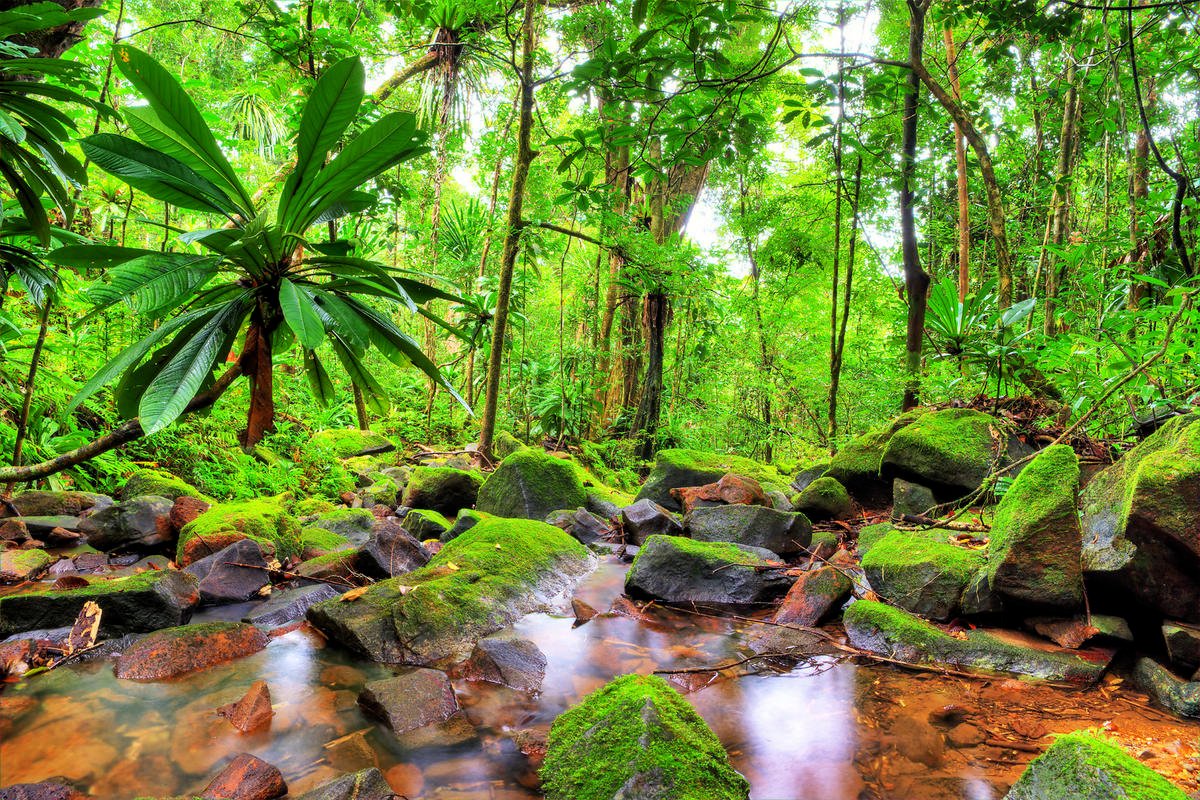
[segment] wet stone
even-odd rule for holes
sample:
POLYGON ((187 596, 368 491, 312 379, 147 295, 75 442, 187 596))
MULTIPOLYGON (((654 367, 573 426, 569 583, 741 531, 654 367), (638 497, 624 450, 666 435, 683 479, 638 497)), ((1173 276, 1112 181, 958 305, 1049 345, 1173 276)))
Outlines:
POLYGON ((1200 680, 1185 681, 1151 659, 1144 657, 1139 659, 1135 667, 1134 676, 1137 685, 1163 707, 1180 716, 1200 719, 1200 680))
POLYGON ((775 623, 804 626, 816 626, 848 597, 853 587, 852 581, 841 570, 834 567, 825 567, 801 574, 788 592, 773 618, 775 623))
POLYGON ((581 508, 574 511, 561 511, 555 512, 548 516, 546 521, 550 524, 563 529, 577 540, 585 544, 605 541, 608 535, 612 532, 612 528, 607 522, 586 509, 581 508))
POLYGON ((123 679, 144 680, 161 680, 203 669, 257 652, 267 646, 268 636, 253 626, 242 623, 214 622, 166 629, 147 635, 126 650, 116 663, 116 676, 123 679))
POLYGON ((95 548, 106 551, 150 548, 168 544, 174 540, 177 531, 171 525, 170 515, 174 502, 164 497, 142 496, 132 498, 99 511, 84 519, 79 525, 79 529, 86 534, 88 543, 95 548))
POLYGON ((247 614, 242 621, 266 628, 278 627, 303 618, 308 608, 317 603, 337 597, 343 592, 338 588, 322 582, 297 588, 273 591, 268 600, 247 614))
POLYGON ((621 521, 627 543, 642 545, 650 535, 664 535, 679 536, 684 534, 683 524, 664 507, 648 499, 642 499, 621 510, 621 521))
POLYGON ((445 673, 438 670, 418 668, 394 677, 368 682, 359 695, 358 702, 364 713, 381 720, 395 733, 402 734, 428 725, 446 721, 459 711, 458 703, 451 684, 445 673))
POLYGON ((36 783, 17 784, 0 789, 0 800, 83 800, 88 796, 78 791, 68 784, 52 780, 36 783))
POLYGON ((355 773, 347 773, 297 796, 294 800, 394 800, 395 793, 378 768, 369 768, 355 773))
POLYGON ((246 601, 257 595, 269 582, 269 573, 267 569, 267 561, 260 544, 252 539, 241 539, 218 552, 194 562, 185 568, 186 572, 198 578, 202 604, 220 604, 246 601))
POLYGON ((498 635, 484 638, 477 643, 470 657, 464 666, 464 676, 469 680, 483 681, 503 685, 521 692, 534 692, 540 689, 548 660, 535 643, 526 639, 498 635))
POLYGON ((281 773, 277 768, 252 755, 244 753, 235 757, 206 787, 200 797, 213 800, 221 798, 228 800, 273 800, 287 794, 287 786, 281 773))
POLYGON ((1162 631, 1171 663, 1176 666, 1189 672, 1193 669, 1200 668, 1200 627, 1176 622, 1167 622, 1162 627, 1162 631))
POLYGON ((218 715, 228 720, 232 726, 244 733, 248 733, 269 726, 273 713, 269 688, 265 681, 260 680, 255 682, 241 699, 236 702, 223 706, 216 711, 218 715))

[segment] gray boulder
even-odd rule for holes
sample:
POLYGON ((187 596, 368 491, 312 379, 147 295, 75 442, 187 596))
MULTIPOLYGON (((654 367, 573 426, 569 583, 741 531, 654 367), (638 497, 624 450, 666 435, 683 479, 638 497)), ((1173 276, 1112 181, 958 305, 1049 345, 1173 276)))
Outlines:
POLYGON ((768 550, 780 556, 790 556, 802 553, 811 544, 812 530, 808 517, 801 513, 787 513, 763 506, 749 505, 728 505, 696 508, 685 518, 684 527, 690 537, 698 541, 711 542, 730 542, 768 550))
POLYGON ((753 604, 768 603, 785 593, 793 581, 784 574, 786 565, 779 562, 773 552, 761 548, 726 542, 702 542, 676 536, 651 536, 641 547, 626 576, 625 589, 630 596, 673 602, 691 602, 721 604, 753 604))
POLYGON ((677 536, 685 534, 683 524, 669 511, 661 505, 649 499, 641 499, 621 510, 621 522, 627 544, 641 545, 651 535, 668 535, 677 536))
POLYGON ((78 529, 85 534, 89 545, 103 551, 155 548, 172 543, 176 535, 170 516, 175 501, 161 496, 138 496, 104 508, 81 520, 78 529))
POLYGON ((267 560, 259 543, 252 539, 242 539, 211 555, 190 564, 183 571, 196 577, 199 582, 201 604, 222 604, 246 601, 258 595, 261 590, 270 583, 267 560))

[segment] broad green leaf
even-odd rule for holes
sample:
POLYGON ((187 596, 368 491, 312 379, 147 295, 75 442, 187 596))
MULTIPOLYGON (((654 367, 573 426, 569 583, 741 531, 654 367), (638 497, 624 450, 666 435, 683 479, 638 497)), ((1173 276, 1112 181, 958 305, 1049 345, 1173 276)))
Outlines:
POLYGON ((139 312, 149 314, 171 307, 191 294, 213 276, 220 261, 219 257, 169 252, 150 252, 111 267, 106 273, 107 281, 94 284, 88 291, 88 296, 94 305, 93 314, 122 301, 131 301, 139 312))
POLYGON ((335 389, 328 374, 314 350, 304 349, 304 366, 311 392, 318 405, 324 408, 328 407, 335 397, 335 389))
POLYGON ((369 408, 376 413, 383 415, 388 413, 390 405, 386 392, 382 386, 362 363, 358 356, 336 333, 332 339, 332 343, 335 354, 350 377, 353 384, 360 389, 369 408))
POLYGON ((279 300, 285 321, 303 347, 307 350, 314 349, 320 345, 325 335, 325 327, 310 295, 287 278, 280 280, 279 300))
POLYGON ((81 146, 86 156, 102 169, 157 199, 180 207, 230 216, 238 211, 220 189, 174 158, 127 138, 112 134, 98 134, 82 139, 81 146))

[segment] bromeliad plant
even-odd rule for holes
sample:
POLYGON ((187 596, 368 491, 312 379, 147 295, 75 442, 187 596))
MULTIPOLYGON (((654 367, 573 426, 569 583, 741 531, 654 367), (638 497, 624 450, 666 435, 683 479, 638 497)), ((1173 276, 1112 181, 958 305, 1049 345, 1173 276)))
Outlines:
POLYGON ((379 174, 426 151, 425 136, 411 113, 387 113, 344 144, 335 156, 328 158, 355 119, 364 96, 364 67, 356 57, 331 66, 317 83, 302 114, 296 139, 295 165, 285 180, 273 212, 259 205, 228 162, 192 100, 172 76, 146 53, 118 44, 114 63, 148 103, 125 110, 128 123, 141 142, 115 134, 98 134, 82 140, 82 150, 93 163, 143 193, 172 205, 211 215, 221 226, 189 232, 178 238, 193 251, 163 252, 111 246, 69 246, 53 252, 52 259, 65 266, 105 266, 108 278, 89 290, 97 312, 122 302, 153 318, 166 318, 151 334, 121 352, 82 388, 72 402, 73 407, 120 375, 116 390, 119 412, 137 420, 146 435, 163 429, 204 395, 220 394, 240 374, 248 378, 252 390, 243 446, 252 447, 274 426, 273 361, 276 354, 298 342, 313 395, 323 406, 334 391, 320 351, 325 343, 369 402, 382 412, 388 406, 384 391, 362 359, 371 346, 396 365, 413 364, 458 398, 417 344, 392 322, 391 312, 403 306, 416 313, 418 304, 436 296, 456 299, 377 262, 348 255, 344 245, 309 240, 313 227, 369 207, 376 198, 360 189, 379 174), (218 379, 214 372, 241 339, 240 358, 218 379))

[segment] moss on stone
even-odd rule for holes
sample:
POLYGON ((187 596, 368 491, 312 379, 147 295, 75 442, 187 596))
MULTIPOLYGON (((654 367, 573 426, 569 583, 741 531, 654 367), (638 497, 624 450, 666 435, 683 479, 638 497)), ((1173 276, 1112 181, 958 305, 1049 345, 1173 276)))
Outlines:
POLYGON ((335 508, 321 514, 311 521, 310 526, 321 528, 346 536, 358 532, 369 533, 375 523, 375 516, 369 509, 359 508, 335 508))
POLYGON ((1098 731, 1077 731, 1055 737, 1054 743, 1041 755, 1032 761, 1006 796, 1006 800, 1132 800, 1187 800, 1185 793, 1165 778, 1142 764, 1098 731))
POLYGON ((305 517, 314 516, 337 510, 337 506, 333 503, 326 499, 317 497, 310 497, 297 501, 293 506, 293 513, 299 517, 305 517))
POLYGON ((0 551, 0 580, 13 581, 25 580, 36 576, 45 570, 55 559, 42 549, 34 548, 25 550, 8 550, 0 551))
POLYGON ((860 560, 868 583, 884 599, 906 610, 937 619, 948 619, 960 610, 963 593, 973 577, 986 563, 982 553, 950 544, 938 535, 897 530, 887 534, 870 548, 860 560))
POLYGON ((545 764, 542 769, 543 788, 549 800, 611 800, 638 786, 648 791, 642 796, 678 800, 744 800, 749 794, 749 783, 731 767, 720 741, 683 697, 657 676, 626 675, 616 679, 584 698, 580 704, 558 716, 551 727, 545 764))
POLYGON ((177 550, 177 560, 182 560, 187 541, 195 537, 205 537, 235 531, 259 542, 272 544, 278 558, 283 559, 300 553, 300 527, 295 517, 285 511, 285 495, 271 498, 261 498, 217 504, 185 526, 180 532, 177 550))
POLYGON ((649 499, 673 511, 682 511, 680 504, 670 493, 671 489, 706 485, 717 481, 727 473, 733 473, 751 478, 757 481, 765 491, 782 491, 786 493, 789 487, 789 479, 774 468, 743 457, 685 449, 664 449, 657 453, 654 467, 636 496, 636 500, 649 499))
POLYGON ((935 488, 951 489, 962 494, 977 489, 997 463, 1000 453, 999 424, 995 418, 976 410, 951 408, 922 414, 910 424, 895 432, 884 448, 880 464, 881 473, 886 477, 901 477, 935 488))
POLYGON ((318 553, 322 555, 331 551, 342 550, 353 546, 345 536, 323 528, 310 526, 302 529, 300 537, 300 548, 302 554, 318 553))
POLYGON ((402 523, 406 530, 419 540, 438 539, 454 524, 439 512, 429 509, 412 509, 404 518, 402 523))
MULTIPOLYGON (((772 561, 747 551, 744 547, 732 542, 716 542, 698 541, 682 536, 675 536, 670 538, 674 547, 681 554, 697 559, 707 567, 715 568, 734 563, 755 566, 772 564, 772 561)), ((637 562, 645 549, 643 546, 635 557, 630 568, 630 572, 635 570, 637 562)))
POLYGON ((880 464, 884 450, 891 439, 898 431, 910 425, 925 412, 922 408, 901 415, 892 421, 889 425, 873 430, 854 438, 833 456, 824 474, 835 479, 852 490, 862 488, 879 481, 880 464))
POLYGON ((484 481, 479 473, 449 467, 422 466, 413 470, 404 489, 402 504, 414 508, 429 508, 445 515, 456 514, 461 508, 469 508, 475 504, 480 488, 484 481))
POLYGON ((823 476, 814 481, 797 495, 792 502, 794 507, 811 518, 818 519, 825 518, 844 519, 852 513, 853 505, 849 494, 844 486, 833 477, 823 476))
POLYGON ((1083 582, 1080 560, 1082 541, 1077 511, 1077 501, 1080 472, 1076 455, 1070 446, 1061 444, 1048 447, 1036 456, 1018 475, 996 509, 989 541, 988 579, 992 589, 1012 599, 1041 604, 1072 607, 1082 602, 1083 582))
POLYGON ((141 496, 159 496, 174 500, 182 496, 192 497, 211 503, 216 501, 202 493, 180 478, 164 470, 141 468, 131 473, 121 489, 121 496, 126 499, 141 496))
POLYGON ((331 429, 318 432, 311 437, 309 445, 317 450, 331 453, 334 457, 346 459, 365 454, 384 452, 394 449, 394 444, 385 436, 376 432, 353 429, 331 429))
POLYGON ((493 445, 493 450, 494 454, 502 459, 526 446, 512 434, 507 431, 500 431, 496 436, 493 445))
POLYGON ((857 548, 860 555, 864 555, 869 552, 872 547, 891 532, 897 530, 893 524, 884 522, 865 526, 860 529, 857 538, 857 548))
POLYGON ((368 506, 383 505, 394 507, 399 504, 402 490, 395 480, 382 474, 378 474, 374 476, 374 482, 362 491, 363 504, 368 506))
POLYGON ((476 507, 482 511, 502 517, 543 520, 554 510, 583 507, 587 500, 582 471, 574 462, 549 455, 539 448, 524 448, 507 457, 487 479, 479 491, 476 507))

